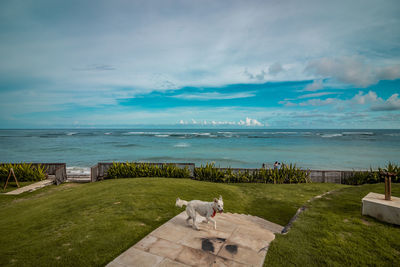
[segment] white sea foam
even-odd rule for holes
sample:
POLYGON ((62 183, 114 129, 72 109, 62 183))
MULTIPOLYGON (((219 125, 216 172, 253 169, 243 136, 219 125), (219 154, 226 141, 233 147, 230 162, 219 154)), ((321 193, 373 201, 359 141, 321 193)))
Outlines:
POLYGON ((66 167, 67 175, 90 175, 90 169, 91 168, 87 167, 72 166, 67 168, 66 167))
POLYGON ((322 134, 321 137, 324 138, 325 138, 340 137, 344 135, 342 134, 337 133, 333 134, 322 134))
POLYGON ((298 134, 298 132, 284 131, 279 131, 275 132, 263 132, 263 134, 268 135, 285 135, 298 134))
POLYGON ((298 132, 275 132, 275 134, 298 134, 298 132))
POLYGON ((396 137, 400 136, 400 133, 391 133, 389 134, 385 134, 383 135, 396 137))
POLYGON ((155 137, 159 137, 163 138, 171 136, 168 134, 156 134, 155 137))
POLYGON ((111 132, 108 132, 104 133, 104 135, 112 135, 112 133, 111 132))
POLYGON ((193 133, 193 135, 202 136, 209 136, 212 134, 210 133, 193 133))
POLYGON ((177 143, 179 144, 175 144, 174 147, 180 148, 184 148, 192 146, 191 145, 187 143, 177 143))
POLYGON ((78 134, 77 132, 69 132, 65 134, 68 136, 70 136, 78 134))
POLYGON ((343 135, 374 135, 374 133, 372 132, 342 132, 343 135))
POLYGON ((121 133, 124 135, 138 135, 145 134, 145 132, 129 132, 125 133, 121 133))

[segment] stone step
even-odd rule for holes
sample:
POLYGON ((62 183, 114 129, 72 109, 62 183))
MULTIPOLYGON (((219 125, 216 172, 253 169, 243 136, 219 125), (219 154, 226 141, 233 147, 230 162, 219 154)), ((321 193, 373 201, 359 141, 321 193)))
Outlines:
POLYGON ((90 175, 81 175, 71 174, 73 175, 67 174, 67 177, 70 178, 86 178, 90 179, 90 175))
POLYGON ((67 182, 80 183, 87 183, 91 182, 91 181, 90 177, 77 177, 73 176, 75 177, 69 177, 67 178, 67 182))

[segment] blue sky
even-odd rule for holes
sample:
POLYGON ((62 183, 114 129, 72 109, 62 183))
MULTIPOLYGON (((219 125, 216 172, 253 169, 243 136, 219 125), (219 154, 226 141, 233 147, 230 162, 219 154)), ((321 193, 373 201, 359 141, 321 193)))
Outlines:
POLYGON ((322 128, 400 128, 400 5, 398 1, 130 1, 20 1, 2 0, 0 6, 0 128, 149 127, 211 127, 322 128))

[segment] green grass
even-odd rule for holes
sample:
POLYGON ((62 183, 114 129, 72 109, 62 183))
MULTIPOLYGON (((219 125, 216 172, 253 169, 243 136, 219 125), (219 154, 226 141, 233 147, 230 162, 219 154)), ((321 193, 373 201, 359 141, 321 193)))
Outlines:
MULTIPOLYGON (((0 193, 4 193, 12 191, 18 189, 17 184, 14 182, 9 182, 6 189, 4 190, 3 191, 4 185, 4 183, 1 183, 0 186, 0 193)), ((21 186, 20 187, 28 186, 27 185, 38 182, 39 181, 28 181, 26 182, 19 182, 17 183, 21 186)))
POLYGON ((325 184, 221 184, 195 181, 187 179, 137 178, 110 180, 87 184, 64 184, 60 186, 51 186, 37 191, 16 196, 0 195, 0 265, 21 266, 97 266, 106 264, 163 223, 183 210, 174 206, 176 197, 187 200, 196 199, 209 200, 220 195, 224 197, 225 211, 256 215, 282 225, 287 223, 301 205, 314 196, 330 190, 348 187, 343 185, 325 184))
MULTIPOLYGON (((380 222, 372 218, 361 215, 361 199, 370 192, 384 193, 384 184, 378 184, 344 188, 313 202, 308 210, 301 214, 287 235, 278 235, 270 247, 266 259, 265 266, 286 266, 290 265, 303 266, 400 266, 400 227, 380 222)), ((392 194, 400 198, 400 184, 392 184, 392 194)))

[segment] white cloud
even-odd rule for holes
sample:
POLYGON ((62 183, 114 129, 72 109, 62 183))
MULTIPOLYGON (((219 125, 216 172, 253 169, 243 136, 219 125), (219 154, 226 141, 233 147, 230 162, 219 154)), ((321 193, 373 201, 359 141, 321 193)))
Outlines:
MULTIPOLYGON (((398 93, 392 94, 389 98, 385 100, 377 95, 377 93, 373 91, 366 93, 359 91, 355 96, 349 99, 330 98, 324 99, 309 99, 309 100, 297 103, 291 101, 295 100, 297 99, 286 99, 278 103, 287 107, 302 106, 326 106, 331 105, 339 109, 343 109, 343 106, 347 106, 353 109, 357 110, 361 109, 363 110, 378 111, 391 111, 400 110, 400 99, 398 93)), ((325 93, 318 93, 314 94, 310 94, 307 96, 315 96, 322 95, 325 93)), ((301 99, 302 97, 296 98, 301 99)))
POLYGON ((309 84, 305 87, 304 91, 316 91, 324 88, 322 79, 316 79, 318 80, 314 80, 313 83, 309 84))
POLYGON ((369 107, 370 111, 391 111, 400 110, 400 100, 398 92, 394 94, 389 97, 389 98, 385 100, 377 95, 376 92, 370 91, 365 94, 361 91, 353 97, 351 101, 352 103, 357 105, 369 107))
POLYGON ((255 119, 252 119, 247 117, 245 121, 241 120, 238 123, 238 125, 247 126, 264 126, 264 125, 255 119))
MULTIPOLYGON (((326 58, 326 57, 310 61, 306 67, 306 71, 315 74, 324 78, 332 78, 344 83, 362 87, 366 87, 377 83, 381 80, 392 80, 400 78, 400 65, 396 64, 388 66, 382 66, 368 62, 365 57, 357 56, 343 57, 345 56, 332 59, 334 58, 326 58)), ((318 90, 320 86, 311 84, 310 87, 304 90, 318 90)))
POLYGON ((379 104, 373 105, 371 106, 371 110, 376 111, 391 111, 400 110, 400 101, 399 94, 397 93, 395 93, 386 100, 386 101, 378 103, 379 104))
POLYGON ((305 94, 298 97, 296 98, 299 99, 310 98, 323 96, 328 95, 337 94, 339 93, 331 92, 322 92, 318 93, 315 93, 305 94))
MULTIPOLYGON (((7 15, 2 14, 3 34, 8 37, 0 43, 0 73, 7 77, 13 74, 17 80, 28 75, 60 85, 65 84, 78 88, 115 87, 120 86, 149 91, 163 89, 180 88, 186 86, 212 86, 264 80, 303 80, 310 76, 303 73, 304 65, 309 58, 322 58, 332 53, 332 46, 337 56, 357 53, 361 48, 365 54, 374 56, 372 64, 381 66, 381 75, 391 80, 398 76, 398 71, 390 66, 387 59, 398 63, 399 55, 392 53, 398 48, 399 38, 396 34, 399 23, 393 11, 395 3, 386 1, 378 6, 375 1, 363 1, 363 5, 346 1, 327 3, 312 0, 306 4, 294 1, 280 1, 274 4, 269 1, 202 1, 198 2, 162 1, 150 1, 145 6, 135 1, 119 1, 115 4, 102 0, 95 6, 85 5, 81 6, 65 5, 65 16, 37 16, 36 12, 48 6, 46 2, 39 0, 34 5, 20 5, 11 1, 2 2, 2 10, 8 10, 7 15), (251 70, 252 76, 240 75, 245 67, 251 70), (292 67, 280 66, 279 62, 284 62, 292 67), (89 71, 75 71, 82 68, 89 71), (345 2, 347 10, 342 10, 345 2), (60 36, 60 32, 69 33, 60 36), (371 42, 371 38, 380 42, 371 42), (29 31, 21 30, 29 27, 29 31), (282 17, 283 12, 288 16, 282 17)), ((60 90, 52 84, 54 90, 60 90)))
POLYGON ((246 119, 245 120, 233 121, 229 121, 209 120, 196 120, 192 119, 190 124, 188 122, 181 120, 180 119, 179 124, 184 125, 201 125, 226 126, 236 126, 234 125, 241 126, 255 127, 258 126, 268 126, 267 122, 264 124, 255 119, 253 119, 246 117, 246 119))
POLYGON ((255 92, 246 92, 230 93, 226 93, 211 92, 207 93, 198 93, 188 94, 190 93, 175 95, 171 97, 192 100, 222 100, 231 99, 246 98, 255 96, 255 92))
POLYGON ((383 100, 383 99, 378 97, 376 93, 372 91, 370 91, 366 94, 365 94, 361 91, 359 91, 352 99, 354 103, 361 105, 370 104, 374 104, 378 102, 382 102, 383 100))
POLYGON ((336 104, 341 101, 342 100, 340 100, 336 98, 328 98, 323 100, 319 99, 311 99, 304 102, 299 103, 300 106, 324 106, 329 105, 336 104))
POLYGON ((264 81, 265 79, 265 77, 267 73, 263 70, 262 70, 258 73, 253 73, 249 72, 247 68, 246 68, 243 73, 246 76, 251 80, 264 81))
POLYGON ((269 67, 269 74, 274 75, 275 75, 283 71, 285 69, 283 69, 281 64, 277 62, 273 64, 269 67))
MULTIPOLYGON (((301 95, 295 98, 286 98, 282 101, 277 102, 287 107, 293 106, 297 106, 298 104, 290 101, 300 100, 298 99, 312 98, 319 97, 327 95, 337 94, 341 94, 342 93, 332 92, 322 92, 318 93, 313 93, 301 95)), ((299 103, 299 104, 304 106, 309 105, 319 105, 321 106, 323 102, 322 103, 320 99, 315 99, 317 100, 309 100, 306 102, 299 103)), ((325 101, 325 104, 329 104, 329 101, 325 101)), ((332 98, 331 98, 329 99, 334 99, 332 98)))

